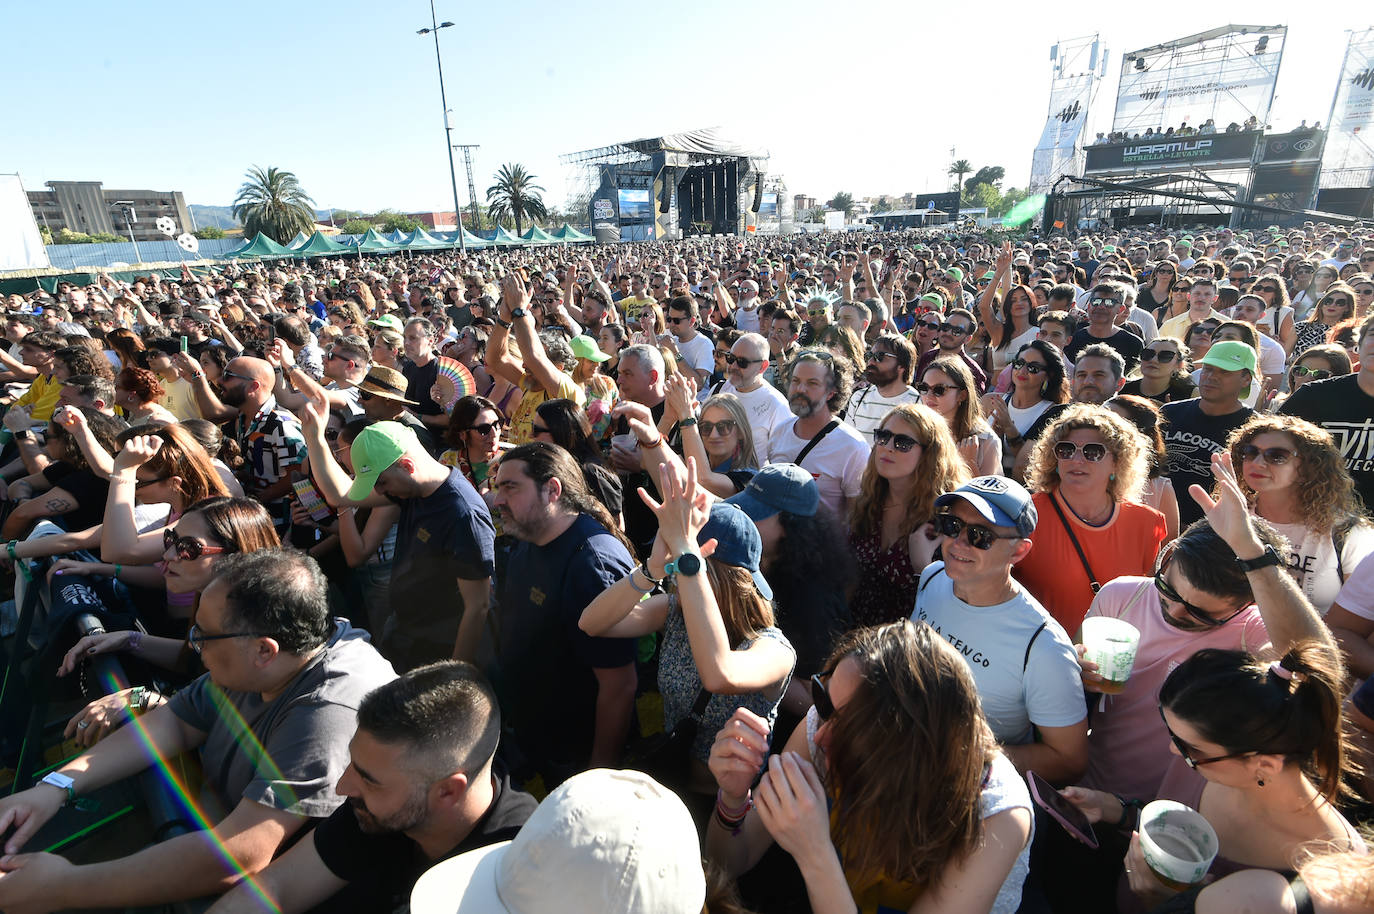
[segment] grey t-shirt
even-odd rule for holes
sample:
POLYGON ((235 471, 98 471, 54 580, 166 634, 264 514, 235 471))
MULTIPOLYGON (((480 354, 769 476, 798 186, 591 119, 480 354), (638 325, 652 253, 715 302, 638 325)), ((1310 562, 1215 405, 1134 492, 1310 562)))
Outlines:
POLYGON ((205 674, 173 697, 169 707, 182 721, 208 734, 200 749, 206 789, 218 800, 226 814, 244 798, 271 808, 311 817, 326 817, 344 801, 334 788, 350 759, 348 744, 356 728, 356 711, 364 695, 396 677, 392 665, 369 644, 367 633, 339 619, 327 644, 272 702, 264 702, 260 693, 222 690, 205 674))
POLYGON ((1062 627, 1024 588, 1008 601, 992 606, 972 606, 957 598, 943 562, 935 562, 923 571, 911 620, 927 622, 960 652, 970 667, 987 718, 997 740, 1010 746, 1030 743, 1033 737, 1032 726, 1057 727, 1076 725, 1087 716, 1076 651, 1062 627))

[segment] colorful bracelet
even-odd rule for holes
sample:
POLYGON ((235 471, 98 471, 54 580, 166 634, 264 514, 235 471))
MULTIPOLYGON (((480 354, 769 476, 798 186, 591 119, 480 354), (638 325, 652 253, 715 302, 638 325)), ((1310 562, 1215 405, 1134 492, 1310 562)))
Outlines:
POLYGON ((647 595, 653 592, 657 585, 653 581, 646 573, 645 577, 652 583, 650 587, 646 589, 642 589, 635 583, 634 578, 636 572, 641 572, 640 568, 636 566, 626 577, 626 579, 633 590, 642 595, 647 595))

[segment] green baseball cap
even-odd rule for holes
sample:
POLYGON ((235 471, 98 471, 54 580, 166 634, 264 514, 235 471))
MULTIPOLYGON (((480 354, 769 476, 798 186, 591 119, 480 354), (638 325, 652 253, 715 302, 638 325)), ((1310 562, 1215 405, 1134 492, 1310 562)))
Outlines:
MULTIPOLYGON (((1199 364, 1210 365, 1226 371, 1248 370, 1253 378, 1257 373, 1257 355, 1255 349, 1245 342, 1231 340, 1213 343, 1205 355, 1199 360, 1199 364)), ((1248 396, 1250 389, 1248 385, 1240 396, 1248 396)))
POLYGON ((364 500, 372 491, 380 473, 387 469, 409 450, 418 449, 420 445, 414 431, 398 422, 382 421, 365 428, 353 441, 350 453, 355 472, 355 480, 347 494, 348 499, 355 502, 364 500))
POLYGON ((590 360, 598 363, 608 361, 610 356, 600 350, 597 343, 592 337, 585 335, 579 335, 571 338, 570 347, 576 357, 590 360))
POLYGON ((397 316, 390 314, 386 314, 381 317, 368 320, 367 325, 372 326, 389 328, 401 333, 405 327, 397 316))
POLYGON ((921 296, 919 301, 930 303, 937 308, 943 308, 945 304, 945 300, 940 295, 933 293, 928 293, 921 296))
POLYGON ((964 278, 964 273, 962 269, 958 267, 950 267, 945 270, 947 276, 959 282, 962 282, 964 278))

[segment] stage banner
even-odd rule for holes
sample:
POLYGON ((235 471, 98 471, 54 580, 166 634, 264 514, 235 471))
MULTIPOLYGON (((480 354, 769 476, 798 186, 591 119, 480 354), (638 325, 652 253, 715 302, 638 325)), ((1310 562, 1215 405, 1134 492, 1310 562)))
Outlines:
POLYGON ((1340 186, 1352 186, 1351 181, 1367 184, 1374 182, 1374 29, 1368 29, 1351 35, 1340 80, 1333 103, 1323 161, 1323 186, 1327 185, 1327 176, 1336 177, 1333 173, 1342 172, 1340 186))
POLYGON ((1058 177, 1067 173, 1076 174, 1078 170, 1078 155, 1081 151, 1083 130, 1093 92, 1094 73, 1088 73, 1056 80, 1051 91, 1050 110, 1038 145, 1034 153, 1029 187, 1032 193, 1046 192, 1058 177))
POLYGON ((1183 165, 1249 164, 1261 135, 1257 132, 1178 137, 1155 137, 1123 144, 1095 145, 1087 148, 1085 173, 1124 171, 1156 171, 1183 165))
POLYGON ((1195 129, 1211 118, 1220 133, 1231 123, 1241 124, 1253 113, 1266 116, 1277 78, 1281 53, 1237 55, 1192 63, 1180 62, 1177 55, 1157 58, 1148 68, 1139 70, 1130 65, 1131 55, 1124 57, 1113 123, 1113 131, 1137 134, 1151 128, 1157 131, 1187 124, 1195 129))
POLYGON ((49 259, 25 192, 17 174, 0 174, 0 272, 46 268, 50 267, 49 259))

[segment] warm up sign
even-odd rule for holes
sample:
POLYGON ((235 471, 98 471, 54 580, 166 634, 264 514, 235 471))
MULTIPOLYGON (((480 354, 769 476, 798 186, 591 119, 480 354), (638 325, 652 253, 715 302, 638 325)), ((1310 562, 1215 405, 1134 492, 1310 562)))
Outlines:
POLYGON ((1230 163, 1248 165, 1254 156, 1255 146, 1262 136, 1258 132, 1248 133, 1196 135, 1178 137, 1152 137, 1121 144, 1091 146, 1087 148, 1086 173, 1154 170, 1162 166, 1216 165, 1230 163))

